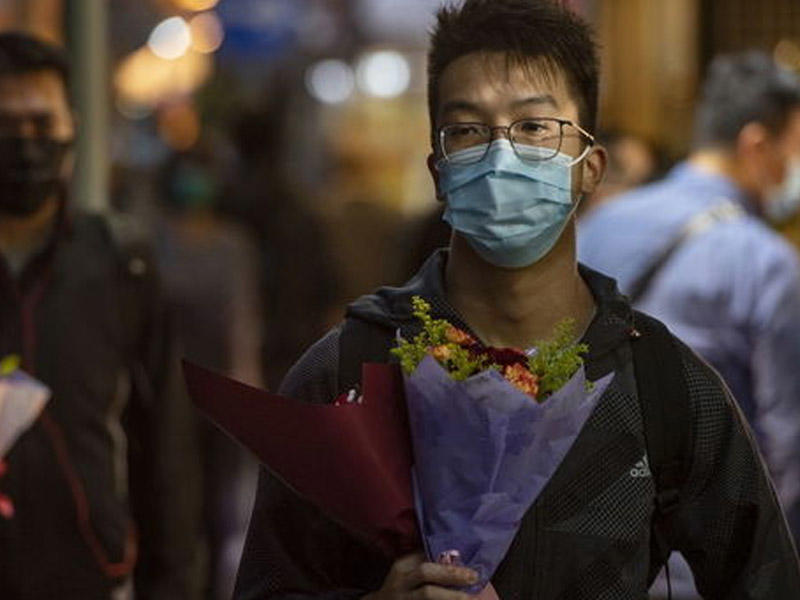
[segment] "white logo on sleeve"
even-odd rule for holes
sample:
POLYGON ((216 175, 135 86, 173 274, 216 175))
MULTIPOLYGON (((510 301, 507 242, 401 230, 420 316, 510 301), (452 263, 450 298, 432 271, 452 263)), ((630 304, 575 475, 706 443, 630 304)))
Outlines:
POLYGON ((651 473, 646 453, 641 460, 637 462, 634 466, 630 471, 630 476, 634 478, 638 478, 651 477, 651 473))

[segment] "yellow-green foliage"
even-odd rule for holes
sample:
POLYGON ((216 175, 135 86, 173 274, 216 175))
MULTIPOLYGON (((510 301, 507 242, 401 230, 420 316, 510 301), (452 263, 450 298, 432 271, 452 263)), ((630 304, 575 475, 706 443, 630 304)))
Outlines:
POLYGON ((539 377, 539 397, 545 397, 557 391, 563 387, 583 364, 582 355, 587 353, 589 349, 586 344, 576 344, 574 341, 575 319, 566 319, 556 325, 552 340, 539 342, 536 346, 537 350, 536 354, 529 359, 529 369, 539 377))
POLYGON ((402 369, 407 374, 411 374, 426 355, 430 353, 431 349, 444 346, 450 356, 442 363, 453 379, 460 381, 480 371, 492 367, 482 357, 476 356, 456 343, 448 341, 446 333, 452 326, 445 320, 432 318, 430 314, 431 309, 430 304, 418 296, 413 296, 412 301, 413 314, 422 324, 422 331, 411 340, 400 338, 397 347, 390 351, 399 358, 402 369))
MULTIPOLYGON (((413 315, 422 323, 422 331, 411 340, 400 338, 397 347, 390 351, 400 359, 401 367, 406 374, 411 374, 423 359, 435 349, 444 349, 447 355, 445 359, 437 357, 442 364, 455 380, 463 380, 480 371, 492 368, 500 370, 499 366, 491 362, 487 357, 479 355, 456 343, 448 340, 447 333, 452 326, 445 320, 431 318, 431 305, 420 297, 416 296, 412 298, 413 315)), ((538 377, 539 392, 537 396, 541 400, 563 387, 583 364, 582 355, 588 352, 588 345, 574 343, 575 323, 573 319, 567 319, 556 325, 552 339, 537 343, 537 353, 529 359, 528 369, 538 377)))

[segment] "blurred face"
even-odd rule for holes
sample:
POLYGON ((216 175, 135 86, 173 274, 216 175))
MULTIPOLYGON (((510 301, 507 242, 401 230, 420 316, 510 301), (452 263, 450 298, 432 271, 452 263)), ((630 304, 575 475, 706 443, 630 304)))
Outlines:
POLYGON ((59 185, 67 180, 71 174, 72 166, 69 150, 74 138, 74 120, 70 109, 64 84, 58 72, 45 70, 26 74, 0 75, 0 212, 22 216, 36 212, 44 203, 52 200, 59 185))

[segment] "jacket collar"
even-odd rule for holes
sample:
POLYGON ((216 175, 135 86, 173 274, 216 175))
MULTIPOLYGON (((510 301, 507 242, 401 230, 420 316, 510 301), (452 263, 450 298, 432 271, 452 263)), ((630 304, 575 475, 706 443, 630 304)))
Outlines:
MULTIPOLYGON (((405 337, 414 331, 416 323, 413 317, 410 300, 414 295, 423 297, 431 304, 433 317, 445 319, 459 327, 469 330, 468 326, 447 301, 444 283, 444 269, 448 255, 448 249, 440 249, 433 254, 414 277, 403 287, 383 287, 374 294, 363 297, 348 307, 347 315, 399 329, 405 337)), ((633 329, 633 313, 627 298, 620 293, 614 280, 581 264, 578 270, 594 297, 597 309, 596 314, 582 340, 590 347, 587 363, 598 360, 624 343, 631 337, 633 329)))

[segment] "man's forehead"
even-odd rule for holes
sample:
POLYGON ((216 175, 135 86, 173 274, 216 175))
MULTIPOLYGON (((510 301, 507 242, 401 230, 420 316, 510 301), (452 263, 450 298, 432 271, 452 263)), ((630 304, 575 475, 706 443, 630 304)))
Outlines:
POLYGON ((496 52, 497 53, 473 53, 458 58, 445 68, 439 83, 439 90, 440 111, 449 100, 456 98, 478 103, 483 102, 496 102, 501 99, 509 103, 530 98, 551 98, 557 108, 572 103, 565 77, 559 68, 546 60, 534 58, 519 58, 509 54, 496 52))
POLYGON ((62 79, 57 72, 48 70, 14 74, 8 73, 0 74, 0 101, 16 99, 26 99, 30 101, 54 100, 59 101, 66 99, 66 90, 62 79))
POLYGON ((0 108, 3 112, 28 113, 59 111, 68 108, 67 95, 62 78, 54 71, 39 71, 31 73, 0 74, 0 108))

